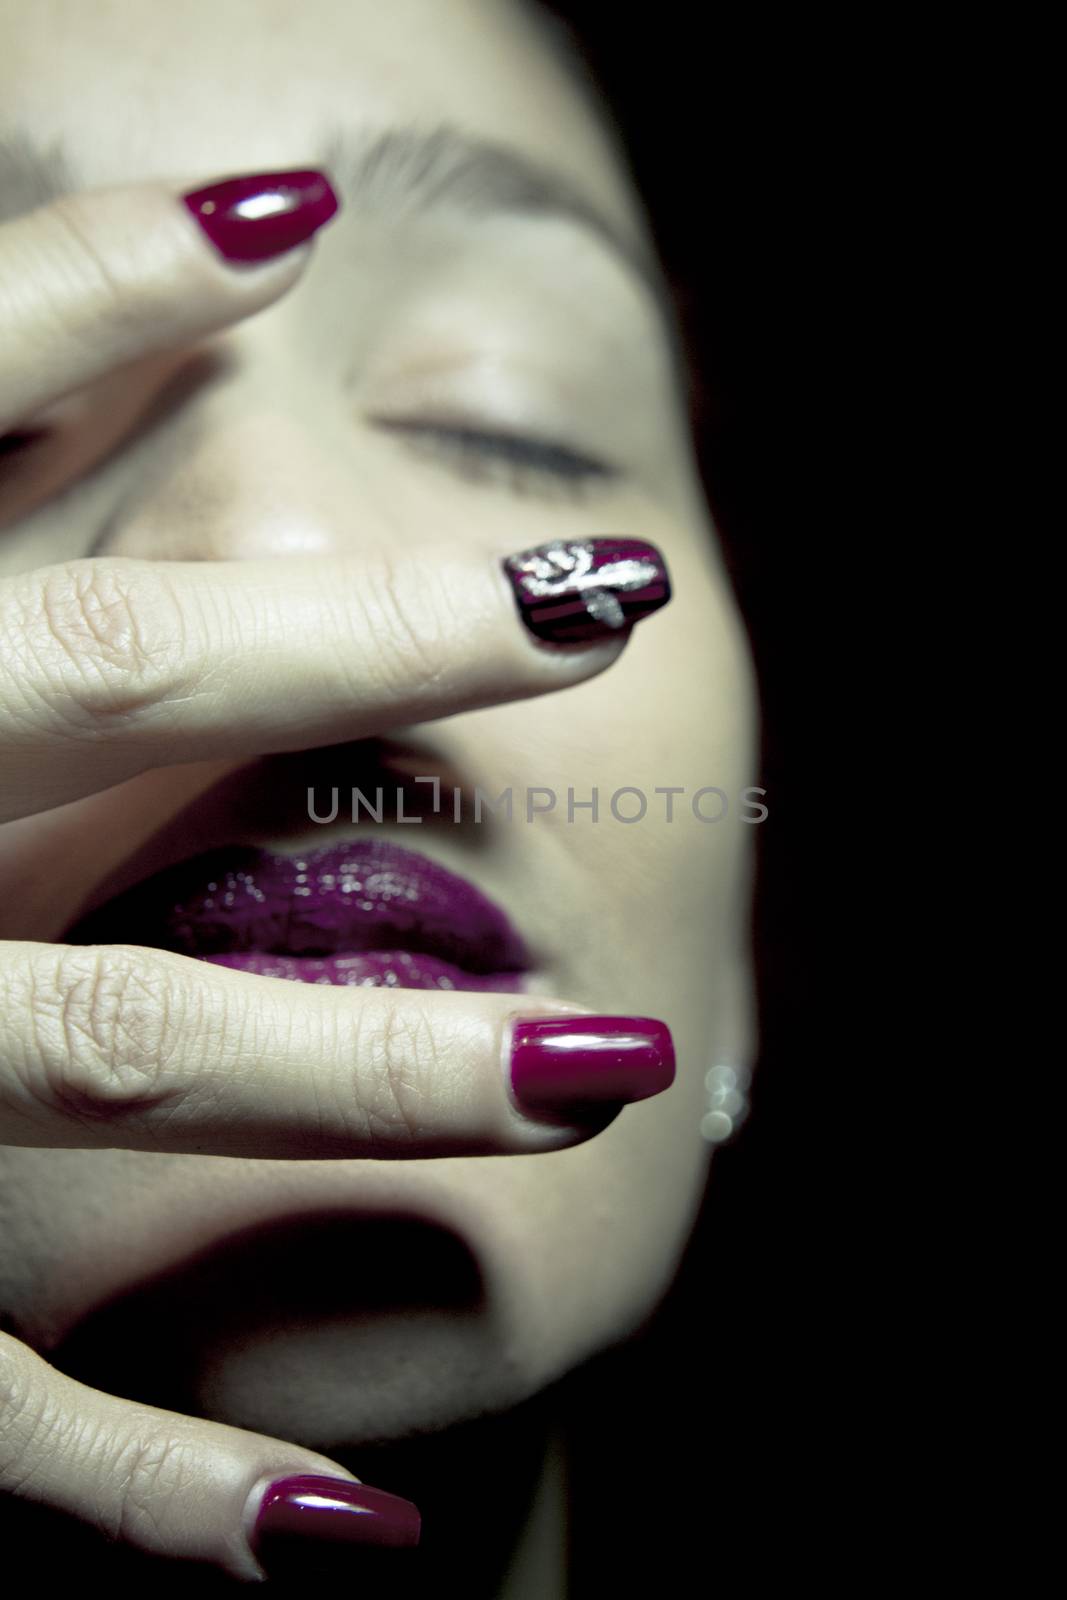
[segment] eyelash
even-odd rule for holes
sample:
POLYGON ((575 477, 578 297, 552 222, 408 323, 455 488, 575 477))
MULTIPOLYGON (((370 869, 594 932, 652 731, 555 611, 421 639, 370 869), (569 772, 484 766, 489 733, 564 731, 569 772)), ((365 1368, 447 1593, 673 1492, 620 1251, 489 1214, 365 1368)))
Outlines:
POLYGON ((575 452, 562 442, 500 432, 380 419, 378 425, 401 435, 414 449, 428 443, 432 454, 437 452, 454 458, 462 475, 478 481, 492 480, 495 466, 507 469, 506 488, 521 495, 527 476, 540 484, 535 493, 557 489, 578 499, 593 484, 606 486, 623 476, 619 468, 575 452))
MULTIPOLYGON (((430 454, 450 455, 460 475, 474 482, 493 482, 518 496, 525 493, 528 479, 537 483, 533 492, 547 498, 554 490, 574 500, 581 499, 588 488, 609 486, 625 476, 620 468, 577 453, 561 442, 508 433, 379 419, 376 425, 397 434, 414 449, 430 444, 430 454), (502 483, 494 467, 505 468, 508 477, 502 483)), ((36 435, 11 435, 0 441, 0 453, 17 453, 38 440, 36 435)))

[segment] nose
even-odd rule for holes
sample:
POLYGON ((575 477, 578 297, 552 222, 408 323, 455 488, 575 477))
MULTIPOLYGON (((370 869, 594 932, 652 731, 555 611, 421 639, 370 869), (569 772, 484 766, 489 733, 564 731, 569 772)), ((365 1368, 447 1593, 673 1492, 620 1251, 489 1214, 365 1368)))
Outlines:
POLYGON ((236 560, 300 554, 341 554, 371 535, 374 511, 370 496, 354 492, 352 448, 335 439, 324 443, 329 424, 288 400, 257 395, 251 385, 242 385, 217 398, 198 401, 154 437, 135 466, 128 492, 94 548, 95 555, 122 555, 158 560, 236 560))

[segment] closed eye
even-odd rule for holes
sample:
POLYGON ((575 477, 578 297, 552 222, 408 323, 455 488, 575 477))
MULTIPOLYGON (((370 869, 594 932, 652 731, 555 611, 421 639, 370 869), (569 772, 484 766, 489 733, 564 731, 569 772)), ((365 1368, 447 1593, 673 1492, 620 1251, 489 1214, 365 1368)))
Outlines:
POLYGON ((531 483, 536 494, 562 491, 578 498, 589 488, 606 487, 625 476, 620 468, 576 452, 560 442, 526 436, 414 421, 377 418, 374 424, 398 435, 411 449, 449 462, 467 480, 504 487, 521 495, 531 483))

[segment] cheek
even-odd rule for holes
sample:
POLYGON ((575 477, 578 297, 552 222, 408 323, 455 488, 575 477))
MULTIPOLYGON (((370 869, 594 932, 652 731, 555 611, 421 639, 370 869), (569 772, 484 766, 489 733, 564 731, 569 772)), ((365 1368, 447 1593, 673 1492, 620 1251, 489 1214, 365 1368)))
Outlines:
MULTIPOLYGON (((495 719, 494 729, 503 729, 508 716, 522 731, 521 741, 507 740, 514 750, 513 765, 545 773, 526 782, 548 781, 552 772, 565 783, 632 784, 650 791, 666 785, 740 787, 755 781, 756 703, 749 645, 738 611, 714 555, 714 534, 709 525, 684 526, 647 506, 627 530, 648 538, 664 552, 671 576, 672 596, 666 608, 637 625, 623 654, 606 672, 573 689, 516 706, 495 719)), ((661 800, 648 814, 663 815, 666 802, 661 800)))
POLYGON ((657 1304, 673 1278, 706 1182, 709 1148, 699 1136, 699 1118, 678 1088, 654 1102, 626 1108, 611 1127, 585 1146, 552 1155, 532 1173, 508 1170, 494 1184, 492 1216, 481 1221, 500 1332, 515 1368, 540 1385, 612 1341, 632 1332, 657 1304))
POLYGON ((744 788, 759 781, 755 766, 757 714, 748 644, 732 599, 708 557, 709 544, 669 526, 647 530, 668 556, 674 594, 667 608, 639 624, 621 657, 607 671, 573 689, 456 719, 449 738, 460 759, 497 793, 512 788, 516 819, 505 841, 527 892, 537 904, 555 889, 554 915, 564 920, 562 942, 577 950, 595 941, 619 962, 635 964, 647 950, 650 931, 666 942, 660 962, 710 961, 708 939, 722 914, 736 911, 735 884, 751 843, 752 825, 742 822, 744 788), (687 936, 700 926, 704 931, 699 950, 687 936))

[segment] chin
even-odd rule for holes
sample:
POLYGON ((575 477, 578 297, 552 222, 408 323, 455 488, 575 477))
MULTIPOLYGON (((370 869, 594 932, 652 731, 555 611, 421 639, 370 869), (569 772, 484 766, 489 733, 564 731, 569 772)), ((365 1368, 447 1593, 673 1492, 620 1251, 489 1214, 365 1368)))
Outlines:
POLYGON ((195 1376, 192 1395, 196 1411, 212 1420, 286 1439, 329 1454, 358 1445, 392 1442, 440 1430, 515 1406, 543 1386, 543 1376, 511 1362, 491 1318, 486 1313, 418 1313, 379 1316, 365 1326, 342 1323, 284 1326, 250 1332, 236 1345, 211 1352, 195 1376))
POLYGON ((551 1382, 566 1359, 564 1344, 520 1336, 525 1317, 514 1322, 514 1285, 495 1285, 467 1241, 450 1227, 411 1213, 356 1215, 325 1211, 266 1223, 227 1239, 100 1304, 77 1322, 48 1353, 51 1363, 81 1383, 137 1402, 278 1437, 329 1453, 344 1446, 398 1441, 511 1408, 551 1382))

